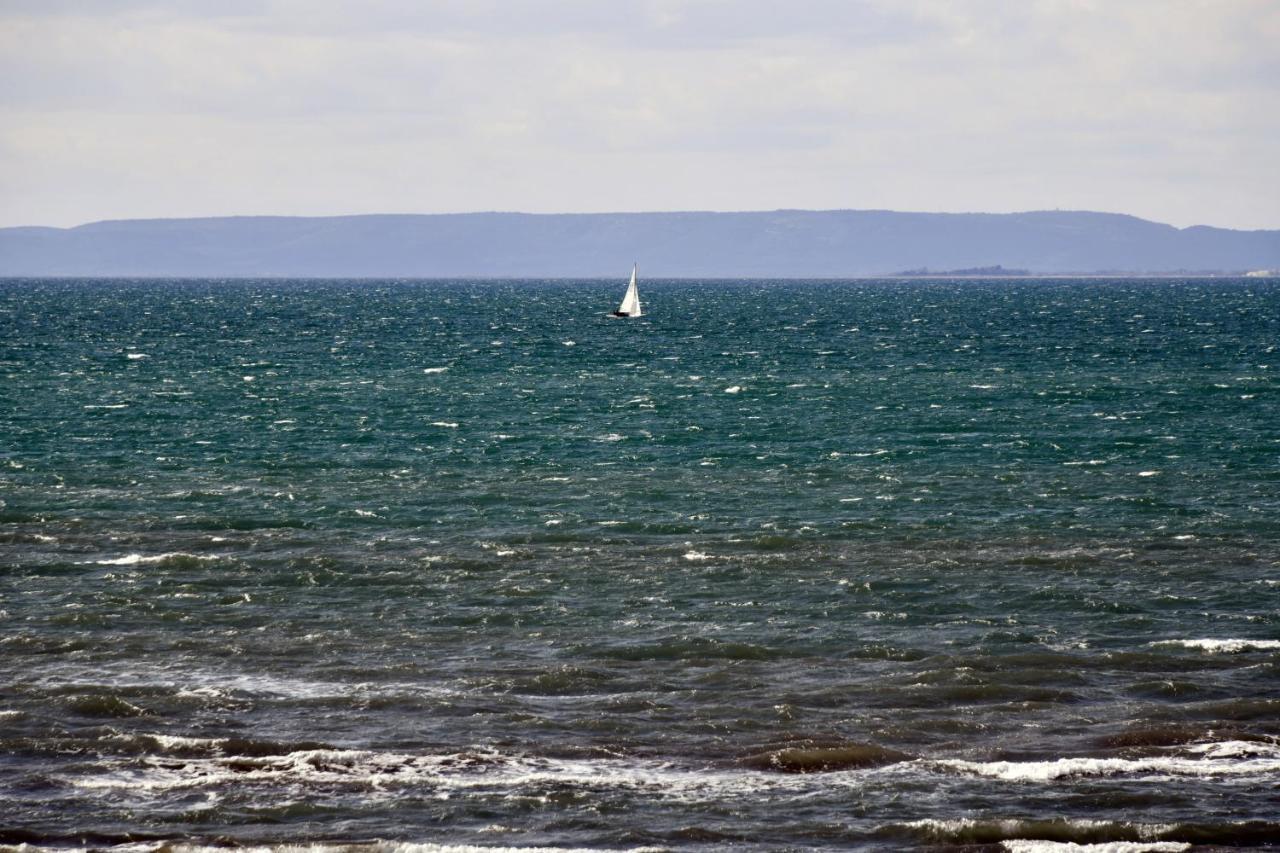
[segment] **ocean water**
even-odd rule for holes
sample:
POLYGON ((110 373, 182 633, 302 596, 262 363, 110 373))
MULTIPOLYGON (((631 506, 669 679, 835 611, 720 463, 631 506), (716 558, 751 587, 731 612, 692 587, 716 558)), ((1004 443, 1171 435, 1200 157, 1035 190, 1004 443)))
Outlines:
POLYGON ((1254 281, 641 282, 644 319, 610 319, 621 281, 6 281, 0 296, 0 845, 157 849, 295 843, 428 850, 474 846, 674 850, 897 849, 937 845, 1050 851, 1058 841, 1157 851, 1266 844, 1280 838, 1280 285, 1254 281))

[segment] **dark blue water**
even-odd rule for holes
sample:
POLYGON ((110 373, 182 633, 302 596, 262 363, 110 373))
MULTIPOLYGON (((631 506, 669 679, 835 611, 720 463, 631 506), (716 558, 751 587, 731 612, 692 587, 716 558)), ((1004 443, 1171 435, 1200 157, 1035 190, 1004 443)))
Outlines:
POLYGON ((1045 842, 1258 845, 1280 839, 1280 286, 1262 281, 641 282, 644 319, 610 319, 622 282, 7 281, 0 288, 0 844, 55 846, 411 842, 416 844, 678 849, 900 848, 941 843, 1052 850, 1045 842))

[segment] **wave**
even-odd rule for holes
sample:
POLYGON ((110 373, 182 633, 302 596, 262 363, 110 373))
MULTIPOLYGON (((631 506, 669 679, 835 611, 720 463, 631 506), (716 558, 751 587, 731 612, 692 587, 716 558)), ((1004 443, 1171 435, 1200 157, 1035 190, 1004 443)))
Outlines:
POLYGON ((1173 646, 1200 650, 1210 654, 1231 654, 1249 651, 1280 649, 1280 640, 1266 639, 1176 639, 1153 642, 1149 645, 1156 647, 1166 647, 1173 646))
POLYGON ((66 704, 69 709, 82 716, 116 718, 143 717, 155 715, 153 711, 130 702, 120 696, 109 694, 83 694, 69 697, 66 704))
POLYGON ((1002 848, 1010 853, 1070 853, 1070 851, 1089 851, 1089 853, 1175 853, 1191 849, 1191 844, 1187 842, 1112 842, 1082 845, 1072 842, 1062 842, 1018 839, 1003 841, 1002 848))
POLYGON ((206 561, 215 561, 221 558, 216 555, 203 555, 184 552, 168 552, 156 555, 144 555, 137 553, 133 553, 120 557, 94 561, 97 565, 120 566, 147 564, 160 564, 170 567, 190 567, 206 561))
POLYGON ((439 792, 487 791, 566 784, 597 790, 633 790, 651 797, 688 801, 752 796, 771 789, 802 791, 808 785, 799 778, 702 767, 678 767, 663 761, 610 759, 559 759, 506 755, 482 750, 429 755, 328 748, 296 750, 279 754, 232 754, 226 751, 239 745, 229 741, 201 743, 200 739, 156 739, 165 755, 120 761, 103 765, 95 775, 62 778, 60 782, 77 788, 120 797, 148 797, 172 791, 200 789, 230 785, 316 785, 379 790, 398 787, 426 787, 439 792), (180 758, 214 749, 219 755, 180 758))
POLYGON ((292 753, 333 749, 327 744, 316 742, 280 742, 262 739, 242 738, 203 738, 156 733, 130 734, 117 732, 109 735, 104 739, 131 752, 179 757, 244 757, 255 758, 288 755, 292 753))
MULTIPOLYGON (((96 844, 91 849, 109 851, 113 853, 228 853, 229 849, 241 853, 667 853, 670 847, 591 848, 587 847, 503 846, 425 842, 379 841, 245 844, 236 842, 232 847, 181 840, 175 841, 156 838, 148 841, 126 840, 139 838, 138 832, 114 836, 95 833, 96 844)), ((66 846, 67 839, 59 836, 49 838, 52 844, 46 846, 37 842, 44 840, 32 833, 21 833, 20 838, 34 840, 13 846, 0 837, 0 853, 21 853, 41 851, 72 851, 86 848, 66 846)))
POLYGON ((1175 824, 1151 824, 1084 819, 1059 819, 1041 820, 1019 819, 983 819, 959 818, 955 819, 925 819, 887 826, 885 834, 898 830, 927 841, 939 842, 987 844, 1016 839, 1089 844, 1116 842, 1140 843, 1158 841, 1176 828, 1175 824))
POLYGON ((955 759, 930 759, 933 766, 959 773, 1016 782, 1051 782, 1066 778, 1128 776, 1166 777, 1171 776, 1218 777, 1280 774, 1280 745, 1240 741, 1230 741, 1186 747, 1185 751, 1200 757, 1188 757, 1173 755, 1133 758, 1108 758, 1076 757, 1042 761, 1000 761, 984 762, 955 759))
POLYGON ((691 801, 758 796, 766 792, 809 794, 865 785, 868 779, 902 775, 959 774, 1016 782, 1051 783, 1064 778, 1124 776, 1226 778, 1274 777, 1280 774, 1280 744, 1237 741, 1202 744, 1184 749, 1184 754, 1133 759, 1080 757, 1026 762, 917 758, 875 744, 816 744, 804 742, 751 755, 732 766, 621 758, 564 758, 506 754, 484 749, 436 754, 415 754, 333 747, 322 743, 293 743, 238 738, 208 739, 159 733, 115 734, 108 737, 126 747, 129 757, 109 761, 91 775, 65 778, 63 782, 81 788, 129 794, 234 784, 357 786, 379 789, 389 786, 424 786, 441 791, 474 789, 497 790, 566 783, 589 789, 638 791, 646 796, 691 801))
POLYGON ((1236 823, 1149 823, 1087 819, 984 819, 958 818, 954 819, 925 819, 883 826, 876 834, 887 838, 908 838, 916 842, 951 845, 1000 844, 1005 850, 1026 853, 1045 851, 1087 850, 1096 853, 1127 853, 1186 850, 1197 844, 1257 845, 1272 841, 1280 830, 1280 824, 1266 821, 1247 821, 1236 823))
MULTIPOLYGON (((665 846, 618 847, 506 846, 417 842, 373 841, 369 842, 341 843, 337 842, 261 844, 237 845, 234 849, 239 853, 664 853, 672 848, 665 846)), ((1087 851, 1091 853, 1164 853, 1191 849, 1192 843, 1175 841, 1133 842, 1123 841, 1092 843, 1083 843, 1028 839, 1006 839, 1001 842, 1001 848, 1012 853, 1066 853, 1070 851, 1087 851)), ((226 853, 227 847, 181 841, 177 842, 139 842, 115 845, 108 849, 120 853, 226 853)))
POLYGON ((759 753, 746 757, 740 762, 743 766, 759 770, 769 770, 787 773, 814 773, 882 766, 910 760, 911 756, 896 750, 871 744, 850 743, 835 745, 802 744, 759 753))

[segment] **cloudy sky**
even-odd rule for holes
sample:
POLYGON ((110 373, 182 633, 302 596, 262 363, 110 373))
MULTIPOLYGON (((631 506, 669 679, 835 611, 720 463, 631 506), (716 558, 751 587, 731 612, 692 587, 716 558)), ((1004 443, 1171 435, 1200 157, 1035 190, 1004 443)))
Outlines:
POLYGON ((1279 0, 425 0, 0 0, 0 224, 70 225, 106 218, 255 214, 318 215, 373 212, 697 210, 840 208, 994 212, 1057 208, 1126 212, 1182 226, 1200 223, 1246 228, 1280 228, 1280 27, 1279 0))

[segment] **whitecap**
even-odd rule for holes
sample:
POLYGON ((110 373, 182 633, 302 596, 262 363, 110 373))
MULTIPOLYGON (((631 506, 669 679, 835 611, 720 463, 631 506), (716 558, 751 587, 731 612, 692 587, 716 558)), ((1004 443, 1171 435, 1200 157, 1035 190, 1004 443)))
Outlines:
POLYGON ((1184 748, 1188 752, 1212 759, 1235 758, 1253 756, 1263 756, 1280 758, 1280 744, 1275 743, 1252 741, 1223 741, 1210 743, 1190 745, 1184 748))
POLYGON ((734 385, 724 389, 724 393, 729 394, 736 394, 742 392, 742 387, 734 385))
MULTIPOLYGON (((1181 842, 1159 842, 1157 838, 1177 829, 1175 824, 1116 823, 1090 819, 1065 819, 1057 822, 1068 833, 1077 832, 1092 834, 1115 827, 1121 827, 1137 836, 1142 841, 1078 843, 1008 838, 1001 843, 1009 850, 1054 850, 1127 851, 1152 850, 1185 850, 1191 845, 1181 842), (1062 846, 1040 847, 1036 846, 1024 847, 1019 845, 1039 845, 1044 844, 1062 846), (1151 846, 1171 843, 1173 847, 1151 846)), ((1006 836, 1015 836, 1028 830, 1027 821, 1016 819, 987 819, 959 818, 955 819, 925 819, 908 822, 903 827, 920 830, 941 840, 951 840, 975 831, 990 830, 1006 836)))
POLYGON ((1010 853, 1070 853, 1074 851, 1086 851, 1086 853, 1177 853, 1191 849, 1190 842, 1129 842, 1125 841, 1079 844, 1072 842, 1061 842, 1042 840, 1006 840, 1002 842, 1003 848, 1010 853))
MULTIPOLYGON (((569 847, 501 846, 423 842, 372 841, 360 843, 356 845, 324 842, 249 846, 236 846, 237 853, 345 853, 357 849, 363 853, 665 853, 670 847, 603 848, 569 847)), ((225 853, 228 848, 181 842, 164 844, 163 849, 175 853, 225 853)), ((136 853, 150 853, 155 849, 154 845, 140 845, 136 853)), ((124 845, 117 845, 110 848, 113 852, 133 853, 124 845)), ((493 832, 509 831, 494 824, 484 829, 493 832)))
POLYGON ((146 556, 138 553, 133 553, 117 558, 93 561, 99 565, 107 565, 118 566, 159 563, 167 560, 179 558, 210 561, 219 559, 218 555, 206 555, 183 552, 167 552, 162 554, 146 556))
POLYGON ((1247 651, 1274 649, 1280 649, 1280 640, 1266 639, 1180 639, 1157 641, 1149 644, 1153 646, 1179 646, 1184 648, 1201 650, 1211 654, 1232 653, 1247 651))
POLYGON ((440 367, 434 367, 424 368, 423 371, 424 374, 437 374, 445 372, 449 370, 449 366, 442 366, 440 367))
POLYGON ((430 424, 435 427, 454 429, 458 428, 459 424, 458 422, 436 421, 430 424))
POLYGON ((1244 760, 1220 760, 1212 758, 1188 758, 1168 756, 1159 756, 1138 759, 1073 757, 1046 761, 1000 761, 984 762, 956 759, 932 760, 934 766, 967 774, 1015 782, 1050 782, 1066 778, 1124 776, 1166 777, 1175 776, 1207 777, 1269 775, 1280 773, 1280 757, 1263 757, 1244 760))
MULTIPOLYGON (((809 778, 739 770, 708 770, 703 767, 675 767, 666 762, 605 759, 571 760, 505 756, 485 751, 433 755, 380 752, 356 749, 313 749, 268 756, 227 755, 214 758, 191 758, 180 763, 150 757, 103 767, 103 773, 61 779, 70 786, 100 792, 111 792, 111 796, 144 798, 166 791, 211 788, 227 784, 290 781, 380 789, 428 784, 441 793, 493 790, 495 784, 511 789, 569 785, 582 789, 639 791, 671 800, 695 802, 727 796, 753 797, 766 790, 802 792, 817 784, 809 778)), ((856 785, 861 778, 855 774, 824 774, 823 787, 839 784, 856 785)))
POLYGON ((690 550, 682 555, 683 559, 693 562, 698 562, 712 559, 712 556, 705 553, 693 550, 690 550))

